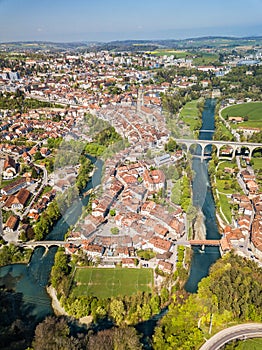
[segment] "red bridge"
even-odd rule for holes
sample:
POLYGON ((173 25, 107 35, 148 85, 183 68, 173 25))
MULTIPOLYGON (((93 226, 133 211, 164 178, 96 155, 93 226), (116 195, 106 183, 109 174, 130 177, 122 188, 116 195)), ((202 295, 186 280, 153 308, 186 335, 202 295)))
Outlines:
POLYGON ((201 245, 210 246, 219 246, 220 244, 220 240, 189 240, 190 245, 199 245, 203 246, 201 245))

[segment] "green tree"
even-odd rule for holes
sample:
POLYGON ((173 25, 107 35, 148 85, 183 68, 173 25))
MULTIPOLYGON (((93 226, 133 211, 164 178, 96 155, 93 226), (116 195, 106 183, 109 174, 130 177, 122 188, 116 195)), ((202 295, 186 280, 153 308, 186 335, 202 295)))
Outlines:
POLYGON ((122 300, 114 299, 113 299, 110 304, 110 314, 111 316, 114 320, 117 325, 119 325, 123 322, 125 314, 125 309, 124 304, 122 300))
POLYGON ((119 232, 119 228, 115 227, 112 227, 111 230, 110 230, 113 235, 117 235, 119 232))

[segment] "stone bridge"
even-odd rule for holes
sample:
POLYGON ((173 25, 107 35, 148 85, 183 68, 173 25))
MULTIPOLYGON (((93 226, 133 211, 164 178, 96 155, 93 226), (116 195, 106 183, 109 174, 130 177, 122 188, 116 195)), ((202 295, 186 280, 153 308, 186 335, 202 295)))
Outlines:
POLYGON ((44 247, 47 252, 49 248, 53 246, 62 247, 63 247, 69 244, 73 244, 77 245, 82 243, 82 240, 66 241, 58 241, 52 240, 54 241, 36 241, 20 243, 19 246, 25 248, 31 248, 33 249, 37 247, 44 247))
POLYGON ((252 143, 244 142, 222 141, 206 140, 182 139, 177 139, 175 140, 178 144, 183 145, 185 145, 187 149, 187 152, 189 152, 191 146, 194 145, 199 145, 201 148, 201 160, 205 159, 205 151, 206 147, 211 145, 216 147, 217 151, 217 155, 219 158, 220 154, 220 151, 222 147, 229 146, 233 151, 232 159, 233 158, 234 158, 236 154, 237 150, 241 149, 241 147, 248 149, 249 153, 249 157, 251 158, 253 151, 260 148, 262 149, 262 143, 252 143))

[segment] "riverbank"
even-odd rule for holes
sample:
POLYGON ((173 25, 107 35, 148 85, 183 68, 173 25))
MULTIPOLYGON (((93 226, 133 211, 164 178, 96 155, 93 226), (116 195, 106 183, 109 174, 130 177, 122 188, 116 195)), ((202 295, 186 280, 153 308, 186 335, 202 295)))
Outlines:
POLYGON ((64 315, 65 316, 69 316, 69 315, 61 305, 57 297, 57 294, 55 288, 50 285, 46 287, 46 290, 51 299, 52 303, 51 304, 55 315, 58 316, 64 315))

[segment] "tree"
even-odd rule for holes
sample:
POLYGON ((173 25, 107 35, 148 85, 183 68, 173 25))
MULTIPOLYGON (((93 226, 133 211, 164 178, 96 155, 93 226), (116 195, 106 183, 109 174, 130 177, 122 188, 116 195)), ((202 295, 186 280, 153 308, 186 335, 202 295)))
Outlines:
POLYGON ((139 338, 135 329, 131 327, 119 327, 101 331, 96 334, 90 335, 87 349, 90 350, 141 350, 142 346, 140 343, 139 338))
POLYGON ((78 349, 74 345, 69 336, 70 332, 69 326, 64 318, 58 318, 49 316, 41 323, 36 327, 34 340, 32 345, 34 349, 41 350, 51 350, 55 349, 60 350, 67 350, 78 349))
POLYGON ((225 180, 224 189, 225 190, 229 190, 231 188, 230 184, 226 181, 225 180))
POLYGON ((34 159, 35 161, 43 159, 42 155, 41 155, 40 151, 36 151, 35 156, 34 154, 34 159))
POLYGON ((122 300, 114 299, 113 299, 110 304, 110 314, 112 318, 113 318, 117 325, 119 325, 123 322, 124 318, 125 312, 124 304, 122 300))
POLYGON ((115 209, 111 209, 109 213, 110 213, 110 216, 114 217, 116 214, 116 210, 115 209))
POLYGON ((119 228, 115 227, 112 227, 111 230, 110 230, 113 235, 117 235, 119 232, 119 228))
POLYGON ((171 137, 168 141, 166 145, 165 146, 165 150, 169 152, 174 152, 177 146, 176 141, 171 137))

